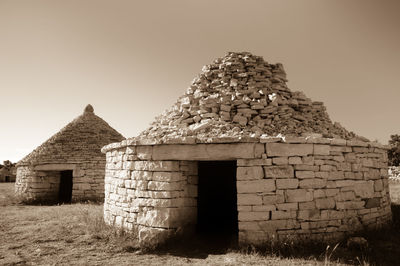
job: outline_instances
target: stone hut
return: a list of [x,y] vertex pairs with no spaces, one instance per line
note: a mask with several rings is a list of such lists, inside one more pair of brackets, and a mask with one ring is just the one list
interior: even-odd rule
[[27,202],[43,202],[68,203],[72,201],[89,200],[102,200],[104,197],[104,181],[105,155],[101,153],[101,147],[107,144],[118,141],[122,141],[124,137],[103,120],[95,114],[92,106],[88,105],[85,109],[83,114],[78,117],[41,145],[20,161],[17,163],[17,177],[15,187],[16,194],[23,200]]
[[187,90],[170,109],[155,119],[149,128],[136,137],[105,146],[102,150],[106,155],[105,197],[104,214],[105,221],[109,224],[136,231],[142,245],[152,245],[161,243],[170,237],[184,233],[220,234],[224,237],[238,240],[240,244],[261,245],[272,240],[277,241],[304,239],[331,242],[361,230],[379,228],[391,222],[391,212],[388,186],[387,147],[351,133],[337,123],[332,123],[322,102],[312,101],[301,92],[292,92],[287,86],[286,74],[281,64],[269,64],[261,57],[246,53],[228,53],[225,57],[217,59],[211,64],[203,67],[202,71]]
[[14,164],[7,160],[3,162],[3,166],[1,163],[0,166],[0,182],[15,182],[16,178],[16,169],[15,164]]

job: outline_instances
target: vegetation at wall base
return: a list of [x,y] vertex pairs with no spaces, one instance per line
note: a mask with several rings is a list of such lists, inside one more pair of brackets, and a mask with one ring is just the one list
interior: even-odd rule
[[[346,240],[328,246],[323,243],[314,242],[310,243],[296,244],[289,241],[278,244],[271,242],[261,247],[249,246],[239,247],[235,245],[221,250],[211,249],[201,242],[197,242],[192,239],[187,239],[152,250],[140,250],[135,235],[107,226],[103,221],[103,208],[101,204],[87,203],[81,203],[55,206],[21,205],[13,198],[13,184],[3,182],[0,186],[0,210],[2,214],[0,221],[0,238],[3,242],[0,246],[0,265],[10,265],[23,264],[27,265],[80,264],[88,265],[105,264],[133,265],[131,264],[154,265],[183,265],[190,264],[205,265],[318,265],[397,265],[400,260],[400,201],[399,197],[392,197],[393,225],[389,228],[371,232],[362,232],[358,234],[368,240],[368,245],[367,249],[351,249],[346,246]],[[391,184],[392,195],[400,193],[400,185],[398,182]]]
[[400,135],[396,134],[390,136],[389,144],[391,148],[388,151],[388,160],[389,166],[399,166],[400,164]]

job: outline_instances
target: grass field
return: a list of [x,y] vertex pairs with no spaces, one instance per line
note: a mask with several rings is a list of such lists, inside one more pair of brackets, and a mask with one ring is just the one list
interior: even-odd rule
[[[204,249],[183,249],[176,247],[150,252],[143,252],[136,248],[136,243],[133,237],[106,226],[102,219],[102,206],[94,204],[78,204],[55,206],[31,206],[19,205],[13,196],[13,183],[0,183],[0,265],[114,265],[185,265],[189,264],[200,265],[338,265],[343,264],[370,265],[396,265],[400,260],[400,219],[399,215],[400,211],[398,205],[393,205],[395,223],[391,230],[365,236],[369,242],[369,249],[365,251],[348,251],[341,242],[334,252],[331,246],[327,251],[325,246],[293,247],[288,247],[283,250],[271,252],[230,250],[219,253]],[[392,197],[394,203],[400,204],[400,183],[392,183],[391,188]]]

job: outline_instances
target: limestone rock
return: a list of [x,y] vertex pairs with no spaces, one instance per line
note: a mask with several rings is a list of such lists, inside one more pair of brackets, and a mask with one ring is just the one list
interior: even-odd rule
[[356,136],[353,132],[349,132],[337,123],[332,123],[322,103],[312,101],[301,92],[292,92],[287,86],[286,74],[281,64],[269,64],[260,56],[256,56],[246,52],[229,52],[224,57],[216,59],[212,64],[204,66],[200,74],[195,78],[185,94],[181,96],[173,106],[155,119],[149,128],[141,133],[137,139],[151,139],[157,142],[163,142],[170,138],[193,136],[202,138],[223,137],[253,137],[257,138],[264,134],[272,136],[279,134],[290,136],[300,136],[307,133],[318,134],[322,136],[349,139]]

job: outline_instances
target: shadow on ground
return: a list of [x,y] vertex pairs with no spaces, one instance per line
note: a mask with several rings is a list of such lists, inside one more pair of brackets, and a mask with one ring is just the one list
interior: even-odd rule
[[197,236],[193,238],[172,241],[161,247],[152,251],[145,251],[146,254],[169,255],[187,258],[205,259],[210,255],[225,254],[229,252],[238,252],[248,254],[257,254],[263,256],[277,256],[281,258],[298,259],[312,259],[323,262],[334,262],[357,265],[400,265],[400,205],[392,204],[393,219],[393,223],[390,228],[369,232],[359,233],[358,236],[364,237],[368,242],[368,247],[360,249],[355,248],[351,249],[346,246],[346,240],[340,242],[336,245],[328,246],[326,244],[314,242],[301,245],[292,245],[289,243],[284,243],[278,246],[271,246],[260,248],[256,248],[252,246],[242,247],[238,247],[236,239],[227,241],[222,238],[206,236]]

